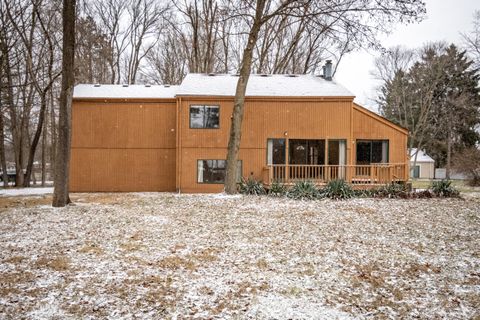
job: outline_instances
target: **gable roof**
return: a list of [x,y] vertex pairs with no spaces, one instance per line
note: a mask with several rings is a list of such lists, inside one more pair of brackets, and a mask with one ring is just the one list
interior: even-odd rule
[[[422,150],[418,150],[417,159],[416,161],[419,162],[436,162]],[[417,148],[412,148],[410,151],[410,155],[411,161],[414,161],[415,157],[415,153],[417,153]]]
[[103,98],[107,99],[124,98],[158,98],[173,99],[179,86],[149,85],[116,85],[106,84],[108,85],[79,84],[74,87],[74,91],[73,98],[93,98],[98,99]]
[[[294,97],[354,97],[354,94],[341,85],[333,81],[328,81],[319,76],[307,75],[293,75],[275,74],[271,75],[251,74],[247,86],[246,96],[268,97],[269,96]],[[238,79],[238,75],[224,74],[187,74],[177,92],[177,96],[234,96]]]

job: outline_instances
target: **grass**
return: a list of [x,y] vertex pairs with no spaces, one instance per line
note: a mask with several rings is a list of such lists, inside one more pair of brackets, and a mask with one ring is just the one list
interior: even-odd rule
[[[479,318],[480,290],[478,240],[480,236],[480,198],[450,199],[351,199],[339,202],[326,199],[315,201],[297,201],[285,198],[161,194],[73,194],[72,198],[76,205],[60,209],[53,209],[24,197],[15,197],[21,203],[31,202],[31,206],[3,208],[0,226],[0,314],[5,318],[173,318],[176,314],[188,318],[256,319],[285,318],[301,319],[346,317],[375,318],[472,318]],[[45,302],[53,296],[56,300],[49,302],[49,316],[34,314],[45,309]]]
[[[465,193],[478,192],[479,190],[478,188],[472,187],[467,184],[464,180],[452,180],[452,185],[460,191]],[[411,181],[412,183],[412,187],[418,189],[425,189],[429,188],[433,180],[427,179],[412,179]]]

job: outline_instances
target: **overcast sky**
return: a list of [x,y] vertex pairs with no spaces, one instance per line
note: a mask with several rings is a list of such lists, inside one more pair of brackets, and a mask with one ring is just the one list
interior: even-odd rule
[[[480,0],[426,0],[427,12],[427,18],[420,23],[407,25],[398,25],[392,34],[382,38],[382,45],[387,48],[392,46],[401,45],[412,48],[419,47],[426,43],[434,41],[446,41],[450,43],[462,44],[460,32],[468,32],[472,30],[473,14],[475,10],[480,10]],[[373,63],[377,52],[370,52],[362,51],[351,53],[342,60],[336,73],[335,80],[346,87],[356,95],[356,101],[368,108],[377,111],[372,99],[376,96],[375,91],[377,84],[370,73],[374,68]]]

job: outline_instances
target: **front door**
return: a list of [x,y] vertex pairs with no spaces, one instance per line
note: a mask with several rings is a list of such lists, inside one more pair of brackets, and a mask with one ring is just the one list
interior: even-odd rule
[[417,165],[411,168],[411,174],[412,178],[419,178],[420,168],[420,167],[421,166]]

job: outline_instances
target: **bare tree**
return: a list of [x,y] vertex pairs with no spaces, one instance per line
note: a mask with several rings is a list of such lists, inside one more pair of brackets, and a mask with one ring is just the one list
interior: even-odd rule
[[75,78],[77,82],[84,83],[110,83],[112,80],[112,55],[113,49],[106,33],[97,24],[91,16],[81,17],[77,17],[76,34],[76,51],[75,59],[76,63],[75,72]]
[[129,33],[130,31],[125,28],[123,23],[127,10],[128,0],[106,0],[104,1],[93,1],[87,2],[86,9],[88,14],[94,17],[98,24],[100,29],[104,31],[107,36],[107,40],[110,48],[108,60],[110,67],[110,84],[121,83],[121,59],[128,45]]
[[62,13],[63,21],[63,35],[62,58],[62,88],[60,98],[59,129],[59,140],[58,142],[55,169],[53,207],[62,207],[70,203],[69,192],[69,176],[71,133],[71,106],[73,93],[74,79],[75,34],[75,26],[76,16],[75,12],[76,0],[64,0]]
[[[5,124],[4,115],[5,109],[2,97],[1,92],[3,92],[3,81],[0,81],[0,168],[2,172],[2,177],[3,183],[5,188],[9,186],[8,182],[8,177],[6,160],[5,139]],[[2,31],[0,31],[0,79],[4,79],[4,66],[6,62],[6,58],[4,55],[5,51],[3,47],[7,45],[4,42],[4,36]],[[3,27],[0,29],[3,30]]]
[[128,53],[126,58],[127,62],[127,71],[125,76],[127,83],[131,84],[135,83],[140,64],[143,59],[154,47],[158,43],[159,37],[156,31],[161,29],[162,18],[168,12],[168,7],[161,7],[156,0],[137,0],[130,3],[128,10],[130,18],[129,33],[129,40]]
[[475,186],[480,186],[480,149],[475,147],[471,147],[464,150],[455,154],[452,159],[453,167],[456,171],[464,174],[468,177],[470,185]]
[[147,67],[140,69],[142,81],[159,84],[180,84],[188,70],[188,64],[186,54],[182,45],[177,41],[176,32],[170,28],[165,30],[165,31],[160,42],[162,45],[155,46],[146,56]]
[[[35,89],[40,98],[40,107],[37,125],[33,138],[30,143],[27,166],[23,186],[26,187],[30,186],[30,182],[35,155],[38,144],[44,125],[44,121],[47,104],[47,94],[51,89],[55,80],[60,75],[59,71],[54,74],[53,70],[55,62],[55,46],[52,37],[53,32],[52,30],[56,8],[50,8],[41,1],[34,1],[32,4],[31,16],[32,22],[31,29],[22,28],[17,24],[16,20],[11,17],[11,21],[17,33],[26,49],[26,68]],[[36,48],[37,60],[34,56],[34,46],[32,34],[34,34],[33,30],[36,24],[37,20],[41,30],[42,48]],[[46,12],[45,17],[39,12],[41,5]],[[45,70],[44,75],[41,69],[44,65]],[[47,17],[48,21],[44,21]]]
[[257,43],[258,36],[262,27],[277,16],[290,16],[299,19],[308,17],[310,24],[324,31],[324,35],[333,39],[341,35],[349,34],[351,43],[361,46],[363,42],[378,46],[376,39],[376,33],[383,31],[388,31],[388,26],[393,22],[409,22],[421,17],[425,10],[425,6],[422,2],[393,0],[379,2],[375,1],[351,1],[347,0],[334,2],[328,1],[276,1],[272,0],[244,1],[237,3],[232,0],[227,2],[234,7],[233,11],[236,15],[249,18],[248,38],[240,66],[240,73],[235,94],[231,128],[228,146],[225,185],[225,191],[230,194],[237,192],[236,182],[237,162],[241,138],[241,127],[243,119],[245,94],[249,77],[251,71],[253,50]]
[[473,29],[470,34],[462,33],[462,35],[466,48],[468,52],[474,60],[474,68],[480,68],[480,9],[474,12]]

